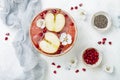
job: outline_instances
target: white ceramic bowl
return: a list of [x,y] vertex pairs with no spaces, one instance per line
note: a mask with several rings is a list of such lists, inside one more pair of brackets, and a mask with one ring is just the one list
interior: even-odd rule
[[[111,22],[111,18],[107,13],[103,11],[100,11],[96,13],[92,16],[91,22],[92,26],[97,30],[101,31],[105,31],[109,29],[110,28],[112,23]],[[106,27],[104,28],[99,28],[94,25],[94,20],[96,16],[99,16],[97,15],[102,15],[106,16],[107,20],[108,18],[108,23]]]
[[99,57],[98,61],[94,64],[93,65],[89,64],[87,64],[84,60],[83,56],[84,52],[88,49],[92,48],[94,47],[91,47],[84,49],[81,54],[81,58],[83,63],[88,67],[93,68],[97,67],[101,64],[102,60],[102,55],[95,47],[94,49],[99,53]]

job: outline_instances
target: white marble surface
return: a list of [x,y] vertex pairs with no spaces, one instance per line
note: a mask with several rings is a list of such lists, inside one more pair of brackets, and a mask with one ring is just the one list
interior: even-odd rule
[[[48,62],[49,66],[49,70],[48,74],[48,80],[81,80],[120,80],[120,63],[119,65],[120,60],[119,55],[120,57],[120,44],[119,46],[120,42],[120,28],[118,28],[118,25],[120,25],[117,18],[118,14],[120,17],[120,8],[119,10],[120,4],[119,6],[120,2],[119,0],[96,0],[98,1],[92,0],[88,1],[88,0],[51,0],[53,1],[45,0],[41,0],[42,2],[42,9],[51,8],[51,7],[54,8],[55,7],[60,8],[66,11],[70,14],[71,14],[74,19],[78,29],[78,37],[76,42],[75,45],[70,52],[63,56],[59,57],[47,57],[43,55],[40,55]],[[3,24],[1,20],[0,19],[0,80],[1,80],[1,77],[5,76],[6,77],[11,77],[22,76],[23,73],[22,70],[21,66],[20,66],[16,56],[15,53],[14,49],[12,45],[12,42],[16,32],[16,30],[12,30],[7,28],[6,25]],[[88,68],[82,64],[79,58],[82,50],[87,47],[92,47],[90,46],[95,47],[100,50],[103,55],[103,61],[100,67],[93,69]],[[102,33],[99,32],[92,28],[90,20],[91,20],[91,16],[98,11],[104,11],[108,13],[112,18],[112,21],[113,23],[110,30],[108,32]],[[69,58],[70,60],[72,56],[77,56],[79,62],[77,68],[81,70],[80,71],[77,75],[75,72],[74,73],[75,69],[73,69],[69,71],[64,68],[68,65]],[[113,65],[115,69],[113,73],[111,74],[105,73],[102,69],[102,65],[105,65],[103,64],[108,64]],[[98,45],[97,42],[103,38],[104,37],[105,37],[113,43],[111,46],[107,44],[102,46]],[[86,21],[82,21],[79,17],[79,9],[83,9],[85,10],[87,14],[87,18]],[[70,8],[71,6],[75,6],[80,4],[78,3],[83,3],[83,7],[82,7],[77,10],[71,11]],[[52,66],[51,67],[51,62],[55,62],[56,64],[60,64],[62,67],[60,69],[56,69],[56,67]],[[10,36],[8,41],[4,41],[5,33],[8,33],[6,32],[10,32]],[[86,69],[86,72],[84,72],[80,69],[83,67],[87,68]],[[53,70],[55,70],[57,71],[57,75],[53,74]]]

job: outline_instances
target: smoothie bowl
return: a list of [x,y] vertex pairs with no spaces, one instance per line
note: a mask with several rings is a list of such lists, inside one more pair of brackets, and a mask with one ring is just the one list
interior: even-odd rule
[[50,56],[59,56],[64,54],[68,52],[73,46],[75,42],[77,33],[77,30],[73,19],[69,14],[62,10],[57,8],[53,9],[47,9],[38,14],[33,20],[30,28],[30,37],[33,45],[37,51],[45,55]]

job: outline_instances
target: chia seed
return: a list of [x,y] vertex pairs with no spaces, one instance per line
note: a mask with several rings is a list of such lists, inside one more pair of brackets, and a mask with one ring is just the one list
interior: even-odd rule
[[95,16],[94,23],[95,26],[99,28],[106,28],[108,23],[108,20],[106,16],[102,15],[97,15],[99,16]]

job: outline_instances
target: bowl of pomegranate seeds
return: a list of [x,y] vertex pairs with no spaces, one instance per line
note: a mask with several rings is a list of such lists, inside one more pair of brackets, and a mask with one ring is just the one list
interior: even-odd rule
[[87,66],[93,68],[99,66],[102,60],[102,55],[97,49],[93,48],[88,48],[84,50],[81,57],[82,57],[82,62]]
[[48,9],[44,10],[36,15],[32,22],[30,29],[30,37],[33,45],[37,51],[45,55],[50,56],[59,56],[64,54],[68,52],[73,46],[76,39],[77,31],[76,26],[72,17],[66,12],[60,9],[56,8],[52,9]]

